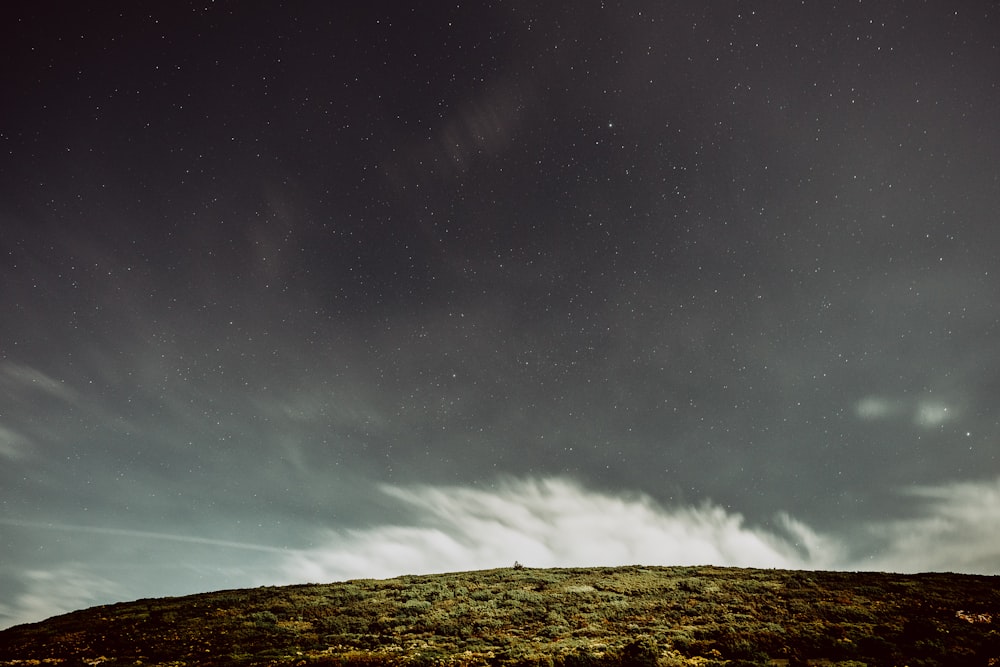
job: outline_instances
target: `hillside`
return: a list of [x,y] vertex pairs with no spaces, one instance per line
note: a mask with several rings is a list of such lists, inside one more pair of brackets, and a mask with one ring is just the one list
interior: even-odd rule
[[617,667],[623,665],[888,665],[1000,665],[1000,578],[945,574],[898,575],[870,573],[805,572],[704,567],[630,567],[571,569],[536,569],[519,567],[484,571],[227,591],[176,598],[150,599],[92,608],[0,632],[0,665],[54,664],[73,665],[470,665],[554,667]]

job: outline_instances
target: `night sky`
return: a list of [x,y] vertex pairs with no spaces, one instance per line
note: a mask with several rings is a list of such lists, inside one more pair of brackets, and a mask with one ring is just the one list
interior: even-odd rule
[[36,2],[7,11],[0,42],[0,627],[99,603],[238,587],[500,567],[707,564],[768,567],[1000,573],[1000,5],[989,1],[679,2],[482,2],[382,3],[78,3],[61,15]]

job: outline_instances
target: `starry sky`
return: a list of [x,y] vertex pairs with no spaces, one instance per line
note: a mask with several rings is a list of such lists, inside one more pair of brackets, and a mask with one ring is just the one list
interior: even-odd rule
[[427,3],[84,3],[59,14],[24,2],[3,22],[0,121],[0,627],[94,604],[237,587],[524,565],[706,564],[768,567],[1000,573],[1000,220],[1000,5],[987,1],[551,2],[483,0]]

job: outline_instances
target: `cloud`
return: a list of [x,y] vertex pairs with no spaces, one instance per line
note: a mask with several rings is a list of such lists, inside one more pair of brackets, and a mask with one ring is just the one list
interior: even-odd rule
[[10,392],[15,394],[26,391],[36,391],[67,402],[75,400],[77,394],[70,386],[49,376],[42,372],[29,366],[5,361],[0,367],[0,385],[5,386]]
[[748,525],[742,516],[709,502],[693,507],[663,507],[644,494],[618,495],[592,491],[562,477],[507,481],[492,488],[412,486],[385,486],[381,489],[421,517],[416,525],[389,525],[349,531],[330,531],[317,538],[318,547],[289,553],[280,569],[288,582],[321,581],[480,569],[509,565],[516,560],[534,567],[608,566],[639,563],[653,565],[711,564],[721,566],[801,569],[868,570],[901,572],[946,571],[987,574],[1000,574],[1000,480],[918,488],[902,492],[919,502],[916,517],[888,519],[861,527],[868,537],[863,550],[855,535],[824,534],[788,514],[780,512],[768,527]]
[[880,545],[868,562],[864,563],[864,568],[905,572],[936,571],[987,574],[1000,574],[1000,483],[1000,479],[989,481],[963,482],[934,486],[917,487],[903,493],[916,503],[917,517],[875,523],[868,528]]
[[[8,539],[0,556],[0,629],[19,623],[36,622],[48,617],[99,604],[109,604],[123,600],[248,587],[274,582],[274,568],[287,556],[287,550],[279,546],[228,540],[205,535],[147,531],[103,526],[65,524],[0,518],[0,530]],[[20,567],[9,555],[19,544],[35,553],[32,566]]]
[[80,525],[27,521],[0,518],[0,525],[4,525],[53,531],[75,532],[94,535],[103,535],[121,538],[128,538],[165,541],[251,551],[259,551],[267,553],[287,553],[286,549],[274,546],[173,533],[135,530],[98,526]]
[[[17,583],[0,600],[0,626],[33,621],[90,605],[150,596],[262,585],[336,581],[355,578],[387,578],[407,574],[477,570],[512,565],[516,560],[533,567],[712,564],[722,566],[910,572],[935,570],[1000,575],[1000,479],[915,488],[904,492],[912,501],[913,516],[870,523],[849,534],[824,534],[786,513],[779,513],[768,526],[751,525],[739,514],[712,503],[683,507],[665,507],[643,493],[615,494],[587,489],[567,478],[509,479],[490,486],[380,486],[381,493],[397,502],[406,521],[354,530],[326,531],[314,537],[315,548],[293,549],[193,535],[0,519],[0,524],[21,528],[117,538],[101,547],[102,566],[83,566],[74,559],[20,572],[6,571]],[[152,554],[158,574],[151,579],[147,568],[136,569],[135,554]],[[868,539],[862,553],[858,532]],[[152,539],[163,547],[145,545]]]
[[120,599],[123,592],[119,585],[97,574],[87,567],[78,563],[68,563],[52,569],[33,569],[20,574],[22,591],[5,602],[0,602],[0,628],[23,623],[34,622],[76,609],[80,609],[112,599]]
[[9,460],[18,460],[23,458],[30,443],[28,439],[18,432],[8,428],[0,424],[0,458],[5,458]]
[[938,426],[951,419],[955,416],[953,411],[946,405],[937,401],[924,400],[918,404],[915,417],[915,421],[917,425],[927,428]]
[[381,526],[351,531],[332,531],[321,537],[319,547],[290,554],[283,567],[289,581],[324,581],[361,577],[388,577],[402,574],[469,570],[509,565],[516,560],[535,567],[643,564],[702,564],[809,569],[831,566],[839,552],[836,544],[786,515],[777,516],[773,529],[747,526],[742,516],[712,504],[668,509],[643,494],[620,496],[586,490],[574,482],[560,478],[509,480],[492,488],[412,486],[383,486],[382,490],[422,516],[418,525]]
[[905,399],[892,400],[878,396],[867,396],[857,402],[854,407],[856,416],[865,421],[876,421],[896,417],[902,414],[910,414],[915,425],[924,428],[934,428],[957,417],[956,409],[940,400],[926,398],[916,401]]
[[876,396],[868,396],[859,401],[854,408],[856,413],[862,420],[872,420],[881,419],[892,415],[897,412],[897,408],[891,402],[884,398]]

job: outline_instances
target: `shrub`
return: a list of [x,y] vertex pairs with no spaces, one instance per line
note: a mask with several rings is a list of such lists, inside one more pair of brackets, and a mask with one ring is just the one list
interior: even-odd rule
[[261,611],[250,614],[249,618],[257,626],[266,628],[275,627],[279,619],[276,614],[270,611]]
[[651,638],[645,637],[641,637],[631,641],[622,649],[621,656],[621,663],[622,667],[656,667],[658,662],[659,652],[655,643]]

